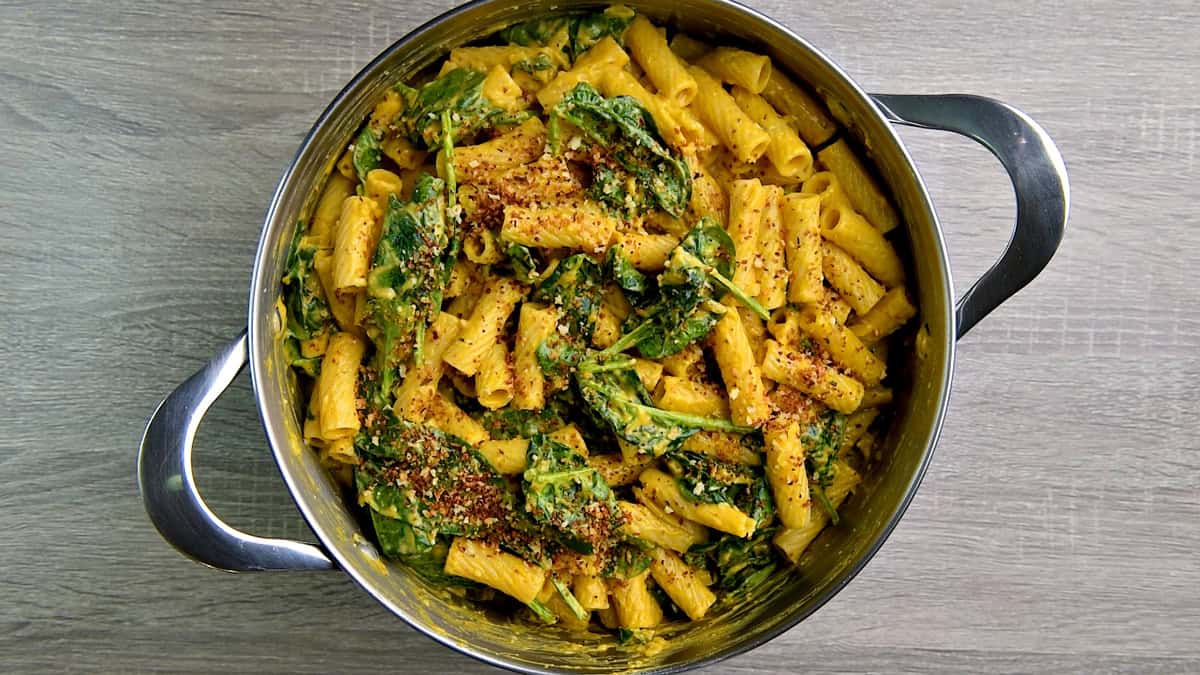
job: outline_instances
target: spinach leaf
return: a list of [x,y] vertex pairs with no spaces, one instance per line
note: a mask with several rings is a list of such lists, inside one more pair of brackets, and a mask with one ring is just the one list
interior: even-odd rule
[[644,357],[659,358],[679,352],[689,344],[707,335],[726,309],[713,303],[719,296],[718,287],[731,293],[763,318],[768,317],[765,309],[728,279],[734,257],[734,246],[727,233],[713,220],[703,217],[672,251],[663,272],[656,278],[660,297],[655,304],[627,317],[622,337],[605,351],[609,353],[618,353],[636,345]]
[[635,268],[626,255],[622,246],[618,244],[610,247],[606,253],[605,270],[608,276],[616,283],[630,303],[636,307],[645,305],[655,289],[654,281]]
[[531,249],[523,245],[512,243],[505,250],[508,260],[508,265],[514,278],[525,284],[533,284],[539,280],[538,263]]
[[370,171],[379,168],[382,162],[381,135],[372,129],[370,125],[365,125],[354,142],[351,158],[354,169],[360,183],[364,183],[367,175]]
[[633,360],[627,357],[602,356],[599,352],[593,352],[575,368],[575,382],[578,393],[593,415],[604,423],[616,436],[651,456],[656,457],[680,445],[686,438],[703,429],[746,433],[754,429],[736,425],[725,419],[704,417],[656,408],[633,367]]
[[565,545],[583,554],[592,554],[620,525],[620,515],[614,495],[599,473],[589,465],[586,459],[567,446],[538,432],[530,438],[527,450],[527,468],[522,478],[526,512],[536,521],[556,531]]
[[540,433],[549,433],[564,425],[567,412],[554,405],[554,399],[550,399],[546,407],[539,410],[525,410],[509,407],[492,410],[483,410],[479,420],[494,440],[506,440],[516,438],[528,438]]
[[613,6],[602,12],[551,17],[514,24],[500,31],[499,37],[507,43],[525,46],[549,46],[560,47],[573,59],[589,49],[606,36],[611,36],[619,43],[623,43],[622,36],[635,14],[627,8]]
[[356,481],[361,503],[369,505],[382,552],[387,556],[402,558],[432,552],[442,536],[475,536],[507,527],[516,509],[516,494],[512,485],[502,476],[472,447],[460,438],[402,420],[389,410],[375,412],[368,425],[355,437],[355,448],[362,461],[356,470]]
[[709,543],[693,545],[683,556],[686,563],[693,567],[710,569],[716,580],[715,586],[734,595],[745,595],[771,576],[778,566],[778,560],[773,551],[771,541],[778,528],[770,527],[757,530],[750,538],[741,538],[731,534],[725,534]]
[[450,267],[457,254],[456,241],[446,220],[445,205],[442,197],[444,184],[440,179],[424,174],[418,178],[410,202],[402,202],[393,195],[383,222],[381,237],[367,281],[367,305],[370,321],[369,331],[377,348],[377,366],[380,376],[380,393],[388,397],[399,366],[412,354],[419,351],[426,327],[439,310]]
[[675,478],[681,493],[687,499],[701,503],[719,504],[724,503],[735,507],[755,520],[760,527],[768,523],[774,515],[774,506],[769,485],[761,468],[723,461],[700,453],[679,450],[671,452],[666,458],[666,466]]
[[534,287],[529,296],[532,301],[555,305],[568,328],[567,336],[576,344],[585,345],[591,339],[601,302],[602,282],[602,269],[586,255],[579,253],[562,260]]
[[[659,208],[676,217],[682,216],[691,195],[691,174],[686,162],[662,142],[652,117],[634,98],[621,96],[605,99],[589,83],[581,82],[548,111],[552,120],[565,120],[578,128],[590,142],[602,150],[612,163],[594,168],[599,179],[594,181],[590,196],[623,213]],[[637,194],[630,196],[622,186],[629,182],[626,176],[637,186]]]
[[634,577],[648,569],[653,561],[647,551],[635,543],[629,542],[624,542],[617,545],[606,561],[606,566],[602,571],[602,576],[626,579]]
[[285,344],[290,365],[302,367],[309,375],[315,376],[319,370],[320,359],[306,359],[300,353],[298,341],[314,339],[332,329],[332,316],[313,265],[317,247],[305,237],[305,223],[299,220],[285,265],[286,272],[283,278],[287,334],[289,338]]
[[417,88],[399,84],[396,88],[405,101],[405,107],[395,121],[396,128],[415,145],[424,149],[438,149],[443,140],[443,119],[452,119],[453,127],[448,135],[452,143],[458,143],[489,127],[518,122],[526,117],[527,113],[507,113],[490,102],[483,94],[484,73],[472,69],[456,68]]
[[832,524],[837,525],[840,519],[836,510],[826,495],[825,491],[833,481],[838,451],[844,434],[847,420],[846,416],[833,410],[827,410],[817,421],[810,424],[803,430],[800,440],[805,452],[805,461],[813,483],[813,492],[816,499],[829,514]]

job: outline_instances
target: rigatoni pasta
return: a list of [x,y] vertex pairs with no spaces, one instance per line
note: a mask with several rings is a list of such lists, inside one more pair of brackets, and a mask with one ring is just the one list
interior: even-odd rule
[[481,43],[454,47],[431,75],[389,87],[310,202],[309,220],[298,222],[278,304],[284,354],[309,391],[300,431],[336,480],[354,489],[383,556],[467,598],[507,594],[527,619],[582,631],[619,629],[626,640],[647,642],[663,624],[722,612],[722,593],[752,594],[769,575],[784,573],[825,527],[838,527],[838,509],[888,449],[889,406],[901,393],[886,363],[904,341],[892,338],[919,313],[901,258],[897,213],[819,100],[760,53],[696,40],[617,5],[601,13],[564,15],[507,27]]

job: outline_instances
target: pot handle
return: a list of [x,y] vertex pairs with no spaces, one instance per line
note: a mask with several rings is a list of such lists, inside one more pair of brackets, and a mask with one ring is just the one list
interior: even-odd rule
[[211,511],[198,492],[192,470],[192,448],[199,423],[212,404],[229,386],[248,361],[247,334],[245,330],[225,346],[212,360],[164,399],[151,418],[143,435],[138,461],[139,486],[148,515],[162,536],[183,553],[207,565],[229,571],[289,570],[332,570],[336,566],[321,548],[310,544],[280,539],[263,538],[241,532],[224,523]]
[[915,127],[951,131],[974,139],[990,150],[1007,170],[1015,191],[1017,214],[1013,234],[1003,254],[958,301],[956,309],[957,337],[961,339],[976,323],[1035,278],[1046,266],[1062,241],[1069,210],[1069,181],[1061,154],[1043,128],[1021,111],[1005,103],[985,97],[966,95],[887,95],[873,94],[884,116],[894,123]]

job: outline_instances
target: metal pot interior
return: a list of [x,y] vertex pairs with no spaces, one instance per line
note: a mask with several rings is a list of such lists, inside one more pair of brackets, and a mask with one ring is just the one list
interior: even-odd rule
[[274,195],[257,254],[250,303],[250,362],[262,418],[283,476],[305,518],[343,569],[393,612],[438,641],[493,664],[530,671],[610,672],[614,670],[677,670],[740,652],[766,641],[810,614],[845,584],[873,554],[902,513],[917,486],[936,441],[949,388],[954,345],[949,272],[940,232],[923,185],[899,140],[866,97],[836,66],[780,25],[728,0],[628,1],[638,11],[702,37],[707,36],[768,53],[778,65],[819,92],[879,168],[907,224],[913,290],[920,303],[922,328],[928,332],[921,355],[893,357],[891,369],[897,375],[897,414],[882,445],[882,462],[843,508],[843,525],[828,529],[805,554],[798,573],[778,573],[752,596],[718,608],[701,621],[670,626],[651,649],[619,647],[610,635],[567,635],[559,628],[531,627],[462,602],[425,582],[398,564],[381,560],[353,508],[303,443],[300,424],[303,418],[298,389],[277,340],[280,322],[274,308],[280,292],[279,281],[294,225],[312,206],[320,184],[376,101],[388,87],[431,65],[452,47],[476,40],[509,23],[551,12],[587,7],[548,0],[481,0],[435,20],[399,41],[358,74],[318,121]]

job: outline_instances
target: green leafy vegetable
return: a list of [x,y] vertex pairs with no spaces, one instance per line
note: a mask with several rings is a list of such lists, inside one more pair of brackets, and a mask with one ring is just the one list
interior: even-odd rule
[[[651,115],[633,98],[620,96],[609,99],[603,97],[589,83],[579,83],[548,111],[552,121],[562,119],[576,126],[589,141],[604,151],[612,163],[597,165],[589,196],[620,212],[640,212],[652,208],[659,208],[676,217],[682,217],[691,195],[691,173],[685,161],[662,142]],[[637,186],[637,194],[630,194],[624,188],[630,181]]]
[[553,70],[557,67],[548,54],[540,53],[532,58],[518,61],[512,65],[512,70],[517,71],[521,71],[533,74],[539,73],[545,71]]
[[313,265],[317,247],[305,237],[305,223],[299,220],[285,265],[286,271],[283,277],[287,339],[285,346],[290,364],[301,368],[314,377],[319,371],[320,358],[310,359],[302,356],[298,342],[315,338],[329,331],[332,325],[332,316],[324,296],[320,282]]
[[444,182],[425,173],[418,178],[410,202],[402,202],[393,195],[383,222],[381,237],[367,281],[367,307],[370,318],[370,331],[377,349],[376,359],[380,377],[380,393],[388,396],[398,368],[422,344],[425,328],[439,310],[450,267],[457,253],[451,229],[447,224],[443,198]]
[[703,503],[732,505],[755,520],[759,527],[767,524],[774,515],[774,506],[768,482],[761,468],[723,461],[700,453],[679,450],[671,452],[666,458],[666,465],[674,476],[682,495],[689,500]]
[[709,218],[702,218],[671,252],[666,267],[657,279],[659,300],[654,304],[631,315],[626,321],[622,337],[604,351],[608,353],[618,353],[636,345],[644,357],[659,358],[677,353],[696,340],[707,335],[726,309],[714,302],[720,295],[718,289],[727,290],[763,318],[768,314],[756,301],[728,280],[734,256],[733,242],[721,226]]
[[652,560],[648,552],[635,543],[625,542],[617,546],[607,560],[607,566],[602,571],[603,576],[611,578],[629,579],[636,576],[649,569]]
[[382,159],[381,139],[377,132],[367,125],[360,132],[354,143],[351,157],[353,166],[360,183],[365,182],[367,173],[380,167]]
[[355,440],[355,449],[362,461],[354,474],[361,501],[369,506],[382,552],[389,557],[405,558],[428,554],[438,545],[440,535],[474,536],[501,526],[515,510],[516,496],[514,489],[473,447],[457,437],[401,420],[388,410],[375,413],[374,423],[360,431]]
[[635,307],[644,305],[654,289],[654,282],[636,268],[625,254],[623,247],[619,244],[609,247],[606,255],[605,270],[608,275],[617,285]]
[[[396,128],[414,144],[425,149],[436,149],[448,138],[451,143],[458,143],[489,127],[518,122],[526,117],[525,113],[509,114],[491,103],[483,94],[484,73],[466,68],[456,68],[417,88],[398,84],[396,88],[405,101],[405,107],[395,121]],[[442,131],[446,118],[453,122],[451,133],[444,135]]]
[[772,575],[778,566],[778,560],[770,544],[778,528],[769,527],[757,530],[750,538],[741,538],[731,534],[725,534],[709,543],[693,545],[684,556],[685,562],[694,567],[709,569],[714,575],[717,588],[727,591],[734,595],[746,595]]
[[611,490],[599,473],[588,464],[586,459],[567,446],[539,433],[531,436],[527,450],[527,468],[523,475],[522,484],[525,500],[525,508],[534,520],[558,532],[563,543],[580,553],[591,554],[620,524],[620,513]]
[[611,7],[602,12],[552,17],[519,23],[503,29],[499,34],[500,38],[508,43],[524,46],[549,46],[562,48],[572,60],[589,49],[605,37],[610,36],[622,44],[622,36],[635,15],[630,9],[621,7]]
[[560,315],[568,327],[568,336],[574,344],[583,345],[590,341],[601,304],[602,282],[602,268],[585,254],[575,254],[559,262],[532,290],[529,297],[534,302],[552,304],[559,309]]
[[815,422],[808,425],[802,432],[801,443],[804,448],[807,467],[812,478],[814,496],[829,515],[832,523],[837,526],[840,519],[836,510],[826,495],[825,491],[833,480],[838,451],[845,431],[847,419],[845,415],[829,409]]
[[666,410],[654,406],[649,394],[634,369],[632,358],[593,353],[575,368],[575,384],[580,396],[594,416],[601,421],[619,438],[639,448],[642,452],[656,457],[678,446],[688,437],[700,430],[716,430],[744,433],[751,432],[753,428],[739,426],[726,419],[712,418]]
[[538,263],[530,249],[523,245],[510,243],[505,251],[508,259],[508,264],[514,278],[525,284],[533,284],[539,280]]

